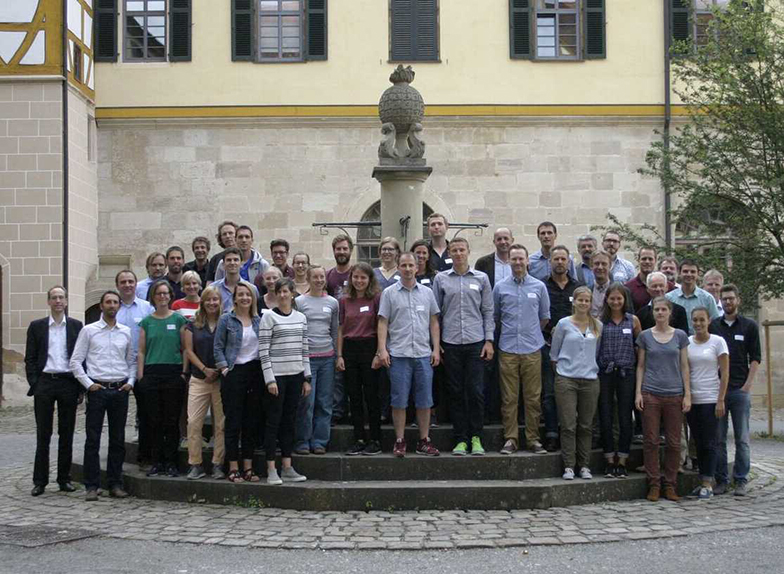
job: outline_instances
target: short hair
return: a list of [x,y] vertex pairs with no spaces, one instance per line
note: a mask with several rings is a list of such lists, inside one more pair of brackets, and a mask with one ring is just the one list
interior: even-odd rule
[[274,287],[274,291],[276,295],[280,293],[281,289],[285,287],[289,289],[293,294],[296,289],[295,284],[293,280],[287,277],[283,277],[277,280]]
[[540,223],[537,227],[537,231],[536,232],[537,236],[538,236],[541,229],[545,227],[550,227],[552,228],[554,233],[557,235],[557,228],[555,224],[553,222],[549,221],[545,221]]
[[238,247],[230,247],[225,250],[223,256],[224,261],[226,259],[225,258],[229,255],[233,254],[238,256],[241,261],[242,257],[241,253]]
[[564,245],[557,245],[550,249],[551,258],[552,257],[552,253],[559,250],[561,251],[565,251],[568,257],[570,256],[570,252],[568,248]]
[[612,234],[618,236],[619,240],[622,240],[623,238],[618,230],[614,229],[609,229],[604,232],[604,233],[602,237],[603,241],[606,239],[608,234]]
[[736,297],[740,298],[740,294],[739,290],[735,284],[729,283],[724,285],[723,286],[720,290],[720,294],[722,294],[726,292],[733,292],[736,296]]
[[121,297],[119,293],[115,290],[111,289],[110,290],[106,290],[101,296],[99,301],[99,305],[103,305],[104,301],[107,296],[116,296],[121,302]]
[[165,285],[168,289],[170,298],[174,297],[174,292],[172,287],[168,280],[164,279],[159,279],[153,283],[149,289],[148,294],[148,299],[153,300],[156,292],[161,285]]
[[164,258],[164,264],[166,261],[166,256],[164,253],[158,252],[154,252],[150,254],[149,254],[146,260],[145,267],[148,271],[150,267],[155,258],[160,257]]
[[670,311],[672,311],[673,307],[673,305],[671,301],[665,297],[663,296],[658,296],[653,299],[651,303],[651,307],[653,308],[659,303],[665,303]]
[[66,288],[61,285],[53,285],[47,292],[47,301],[51,299],[51,294],[53,290],[58,289],[62,290],[65,295],[66,299],[68,297]]
[[133,271],[129,269],[125,269],[118,272],[115,277],[115,286],[118,286],[120,276],[124,274],[131,274],[133,277],[135,282],[138,282],[138,279],[134,271]]
[[290,250],[290,246],[288,241],[284,239],[278,238],[277,239],[273,239],[270,243],[270,251],[276,247],[281,247],[279,246],[285,247],[285,248],[287,252]]
[[353,250],[354,244],[352,239],[349,235],[345,234],[339,234],[334,237],[332,241],[332,245],[333,251],[337,244],[343,242],[348,242],[350,251]]
[[314,264],[316,265],[309,266],[306,276],[308,281],[312,280],[311,279],[312,273],[315,269],[319,269],[323,270],[326,275],[326,270],[323,266],[319,264]]
[[654,255],[654,259],[658,257],[658,252],[656,248],[656,247],[649,245],[643,245],[645,246],[641,246],[638,250],[637,255],[638,261],[641,256],[642,251],[652,251]]
[[463,237],[455,237],[450,241],[449,246],[449,250],[455,244],[465,244],[466,248],[470,251],[470,245],[467,239]]
[[254,233],[251,227],[250,227],[246,225],[242,225],[238,226],[236,231],[237,235],[241,230],[246,230],[250,232],[251,238],[255,237],[254,236]]
[[298,257],[303,256],[306,258],[308,266],[309,264],[310,266],[310,255],[305,252],[297,252],[292,258],[292,262]]
[[601,249],[594,251],[591,255],[590,259],[591,263],[598,257],[603,257],[607,258],[608,261],[611,261],[611,257],[609,253]]
[[590,234],[585,234],[578,237],[577,242],[578,246],[581,242],[587,241],[591,241],[594,245],[598,245],[598,241],[596,237]]
[[399,255],[401,251],[400,243],[396,238],[391,236],[383,237],[379,242],[379,251],[383,245],[388,243],[393,244]]
[[646,287],[650,286],[651,282],[655,279],[662,279],[666,286],[668,282],[667,276],[663,273],[659,271],[655,271],[648,274],[646,281]]
[[409,256],[413,259],[415,264],[416,264],[416,257],[414,253],[410,251],[407,251],[400,253],[398,257],[398,265],[403,256]]
[[440,213],[435,212],[430,214],[427,218],[426,222],[429,227],[429,225],[430,221],[434,219],[439,218],[443,220],[446,227],[450,226],[448,220],[446,216]]
[[695,312],[704,312],[708,318],[709,323],[711,319],[709,310],[706,307],[702,306],[697,306],[691,310],[691,317],[693,318]]
[[719,270],[715,269],[711,269],[707,271],[706,271],[703,276],[703,281],[707,280],[709,276],[710,277],[715,276],[721,279],[722,283],[724,281],[724,277],[723,275]]
[[193,240],[191,244],[192,251],[194,251],[195,245],[198,243],[203,243],[206,245],[208,252],[211,248],[211,243],[209,239],[207,237],[203,236],[198,236],[193,239]]
[[365,262],[358,262],[349,270],[349,282],[347,288],[344,292],[349,299],[356,299],[358,294],[352,280],[353,274],[357,271],[364,274],[368,277],[368,285],[365,291],[365,297],[371,299],[380,293],[380,288],[375,274],[371,266]]
[[238,225],[234,222],[230,220],[226,220],[221,222],[218,226],[216,237],[218,245],[223,248],[225,246],[221,238],[221,229],[226,226],[232,226],[236,232]]
[[235,288],[232,298],[232,301],[235,302],[237,295],[237,288],[241,286],[245,288],[250,292],[251,298],[251,303],[250,316],[254,317],[258,315],[258,306],[255,287],[250,283],[244,280],[240,280]]
[[522,250],[526,253],[526,257],[528,257],[528,252],[527,248],[523,245],[519,243],[515,243],[509,247],[510,254],[512,250]]
[[684,258],[680,263],[678,267],[678,270],[680,273],[684,266],[690,266],[697,267],[697,268],[699,272],[699,266],[695,260],[691,258]]
[[168,262],[168,258],[171,253],[178,251],[181,255],[184,261],[185,255],[184,250],[180,247],[175,245],[168,248],[165,255],[165,258]]
[[678,268],[679,264],[678,260],[675,256],[671,255],[666,255],[660,259],[658,265],[660,270],[665,261],[666,262],[670,262],[675,264],[676,268]]
[[198,283],[201,288],[202,283],[201,276],[195,271],[191,270],[184,273],[181,278],[180,282],[183,286],[187,282],[194,281]]

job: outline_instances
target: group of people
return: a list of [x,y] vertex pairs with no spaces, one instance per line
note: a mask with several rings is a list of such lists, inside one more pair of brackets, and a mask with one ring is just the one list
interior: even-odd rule
[[[109,444],[107,475],[110,496],[123,497],[122,471],[129,392],[136,395],[140,465],[149,475],[179,476],[177,458],[181,435],[187,435],[189,480],[205,477],[202,431],[208,410],[212,416],[212,478],[240,482],[260,482],[253,465],[253,451],[263,445],[268,485],[307,480],[292,467],[292,455],[326,454],[333,420],[350,419],[355,441],[346,454],[371,456],[381,453],[381,423],[389,415],[394,428],[393,455],[402,458],[409,450],[404,434],[409,406],[413,405],[419,438],[412,450],[427,457],[441,454],[429,438],[435,403],[444,400],[454,430],[453,456],[485,455],[483,426],[500,416],[504,441],[500,453],[507,456],[524,447],[537,454],[561,450],[565,479],[591,479],[590,454],[597,433],[606,459],[605,477],[625,478],[632,442],[642,439],[650,500],[677,499],[676,478],[683,460],[691,454],[702,481],[694,494],[704,499],[727,491],[729,481],[726,454],[727,417],[732,417],[736,446],[734,494],[743,495],[748,477],[750,390],[761,359],[757,324],[738,314],[741,295],[714,270],[707,272],[698,288],[699,269],[693,260],[657,259],[657,250],[644,246],[637,254],[639,269],[620,256],[621,236],[609,230],[599,242],[589,234],[579,238],[575,257],[558,240],[556,224],[544,222],[537,227],[540,249],[531,254],[505,227],[494,231],[494,252],[479,258],[472,267],[469,241],[457,235],[447,242],[448,218],[434,213],[427,220],[430,241],[418,240],[405,252],[394,237],[384,237],[379,244],[380,267],[350,262],[354,242],[347,234],[332,239],[335,266],[327,270],[300,251],[288,265],[290,245],[281,238],[270,242],[271,264],[254,248],[253,229],[227,221],[217,227],[220,252],[209,258],[211,241],[201,236],[192,240],[193,261],[186,263],[183,249],[175,246],[146,258],[148,276],[140,281],[130,269],[117,273],[116,288],[101,295],[101,320],[86,326],[66,316],[67,294],[59,285],[48,290],[50,317],[29,324],[26,365],[39,430],[32,495],[42,494],[48,482],[49,445],[56,402],[60,443],[57,481],[61,490],[71,491],[71,448],[76,408],[83,392],[87,397],[84,479],[87,500],[97,500],[99,481],[98,451],[104,418],[108,418]],[[659,461],[661,434],[665,445],[663,481]],[[521,439],[519,413],[525,421]]]

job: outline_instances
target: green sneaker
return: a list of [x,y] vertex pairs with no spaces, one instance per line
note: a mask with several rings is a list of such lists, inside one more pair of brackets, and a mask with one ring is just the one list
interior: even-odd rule
[[468,446],[466,442],[462,441],[456,445],[452,451],[453,456],[464,456],[468,454]]
[[473,436],[471,442],[471,454],[475,456],[481,456],[485,454],[485,451],[483,447],[480,438],[477,436]]

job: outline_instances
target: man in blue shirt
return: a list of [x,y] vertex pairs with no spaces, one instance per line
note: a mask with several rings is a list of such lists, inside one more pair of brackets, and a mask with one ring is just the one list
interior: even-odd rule
[[[550,254],[551,249],[556,245],[557,237],[557,229],[554,223],[546,221],[539,224],[537,231],[537,236],[540,242],[541,249],[530,256],[528,267],[528,273],[535,278],[543,282],[547,280],[551,273]],[[570,257],[569,262],[568,272],[571,277],[575,277],[575,270],[574,263]]]
[[543,447],[539,437],[540,402],[542,382],[541,349],[544,345],[542,331],[550,319],[550,304],[548,292],[543,282],[528,274],[528,251],[522,244],[516,244],[510,247],[510,262],[512,269],[512,276],[496,284],[493,290],[495,322],[500,324],[500,335],[498,344],[502,406],[501,411],[505,442],[500,454],[513,454],[519,447],[518,408],[519,390],[522,383],[524,402],[527,447],[535,453],[543,454],[547,452]]
[[619,282],[624,284],[633,279],[636,273],[635,265],[618,255],[621,245],[621,238],[618,232],[612,231],[608,231],[604,234],[603,241],[603,249],[610,255],[610,268],[609,277],[611,282]]
[[689,336],[694,334],[691,315],[693,310],[698,307],[704,307],[708,310],[711,320],[717,319],[720,315],[714,298],[711,294],[697,286],[699,271],[697,263],[691,259],[683,259],[680,264],[679,271],[681,282],[681,286],[669,292],[665,295],[668,300],[683,307],[686,311],[689,329]]
[[591,258],[598,245],[598,241],[593,235],[587,234],[579,237],[577,243],[577,249],[581,259],[579,263],[575,265],[575,278],[578,283],[582,283],[592,289],[595,283],[591,262]]

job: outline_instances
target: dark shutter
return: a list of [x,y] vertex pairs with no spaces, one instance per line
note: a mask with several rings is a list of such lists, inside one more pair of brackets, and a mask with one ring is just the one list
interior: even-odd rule
[[605,0],[586,0],[585,5],[585,59],[599,59],[606,58],[606,23]]
[[691,25],[689,5],[689,0],[671,0],[671,39],[673,42],[680,41],[687,41],[691,40]]
[[232,0],[232,61],[245,60],[253,60],[253,32],[254,28],[253,21],[253,2],[256,0]]
[[117,6],[117,0],[96,0],[94,7],[93,33],[94,41],[94,60],[98,62],[117,62],[117,23],[118,19]]
[[308,60],[327,60],[327,0],[309,0],[307,6],[307,35]]
[[169,60],[173,62],[180,61],[191,61],[191,56],[192,36],[191,32],[192,24],[192,19],[191,0],[170,0],[170,8],[169,15],[170,31]]
[[509,4],[510,10],[510,58],[515,59],[531,59],[533,56],[533,49],[531,39],[531,31],[533,16],[533,11],[532,0],[510,0]]
[[437,0],[416,0],[416,4],[414,37],[416,38],[414,58],[419,61],[426,60],[433,61],[438,59],[438,7]]
[[390,59],[394,61],[431,61],[438,60],[438,0],[391,0],[391,50]]
[[414,60],[413,31],[413,20],[414,22],[413,5],[415,0],[392,0],[391,5],[391,60],[395,61],[404,60]]

